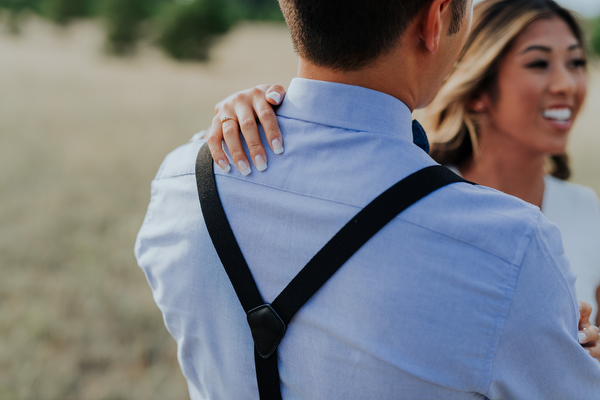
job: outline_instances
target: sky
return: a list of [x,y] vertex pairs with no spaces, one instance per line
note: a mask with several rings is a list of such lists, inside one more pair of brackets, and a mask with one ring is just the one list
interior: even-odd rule
[[[572,10],[586,17],[591,17],[596,16],[600,14],[600,0],[556,0],[560,5],[564,7]],[[475,0],[476,4],[479,0]]]
[[591,17],[600,14],[600,0],[560,0],[556,1],[563,7],[568,8],[581,14],[587,17]]

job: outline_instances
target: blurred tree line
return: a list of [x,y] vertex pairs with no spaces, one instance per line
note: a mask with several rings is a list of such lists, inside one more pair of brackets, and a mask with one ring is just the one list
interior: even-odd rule
[[[171,56],[177,59],[207,60],[210,47],[219,36],[224,34],[240,20],[259,20],[284,21],[277,0],[0,0],[0,15],[11,32],[18,33],[23,16],[32,12],[49,19],[58,24],[65,25],[75,18],[101,18],[106,28],[106,46],[108,51],[120,55],[131,53],[140,39],[145,38],[152,40]],[[589,46],[592,53],[600,56],[600,16],[587,22],[590,40]]]
[[154,42],[168,54],[177,59],[207,60],[210,47],[219,36],[224,34],[240,20],[257,20],[284,21],[277,0],[0,0],[0,16],[5,22],[10,32],[18,33],[24,16],[28,13],[34,13],[61,25],[66,25],[74,19],[85,18],[100,18],[105,26],[107,51],[119,55],[124,55],[132,53],[140,39],[145,38]]

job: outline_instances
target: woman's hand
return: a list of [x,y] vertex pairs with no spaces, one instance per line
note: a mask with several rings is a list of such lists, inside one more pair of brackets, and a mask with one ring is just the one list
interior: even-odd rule
[[279,85],[259,85],[254,88],[236,93],[228,97],[215,106],[215,113],[208,137],[208,144],[213,158],[220,168],[226,172],[230,170],[229,161],[223,149],[223,140],[228,148],[235,165],[243,175],[247,175],[251,172],[251,168],[243,148],[239,133],[240,129],[249,150],[251,158],[257,170],[264,171],[267,167],[267,159],[266,152],[262,144],[256,120],[262,125],[269,145],[275,154],[283,153],[283,142],[273,107],[280,104],[285,94],[284,88]]
[[591,305],[588,303],[580,301],[579,303],[580,313],[578,340],[579,342],[591,356],[597,359],[600,359],[600,353],[599,330],[598,328],[590,323],[589,319],[591,315],[592,309]]

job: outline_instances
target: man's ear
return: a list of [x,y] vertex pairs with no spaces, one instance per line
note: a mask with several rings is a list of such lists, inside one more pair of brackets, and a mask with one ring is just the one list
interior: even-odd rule
[[429,6],[425,8],[422,20],[421,35],[427,50],[432,54],[437,53],[440,43],[442,33],[451,21],[452,13],[452,0],[432,0]]

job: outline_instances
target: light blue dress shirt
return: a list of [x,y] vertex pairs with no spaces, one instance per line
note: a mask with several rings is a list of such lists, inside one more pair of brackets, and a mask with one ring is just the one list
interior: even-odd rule
[[[578,306],[574,289],[574,277],[566,263],[558,231],[535,207],[491,189],[460,183],[439,190],[398,216],[356,253],[294,317],[278,350],[283,399],[557,399],[600,398],[600,366],[577,342]],[[234,169],[228,175],[216,167],[218,189],[230,223],[265,301],[272,300],[310,259],[354,214],[384,190],[409,174],[435,162],[412,142],[410,111],[400,100],[365,88],[295,78],[277,113],[285,144],[284,155],[268,153],[269,169],[244,177]],[[193,399],[258,399],[253,356],[253,344],[246,317],[204,227],[193,170],[201,140],[180,147],[167,156],[152,184],[151,202],[135,246],[136,257],[147,278],[168,330],[177,342],[179,361]]]

